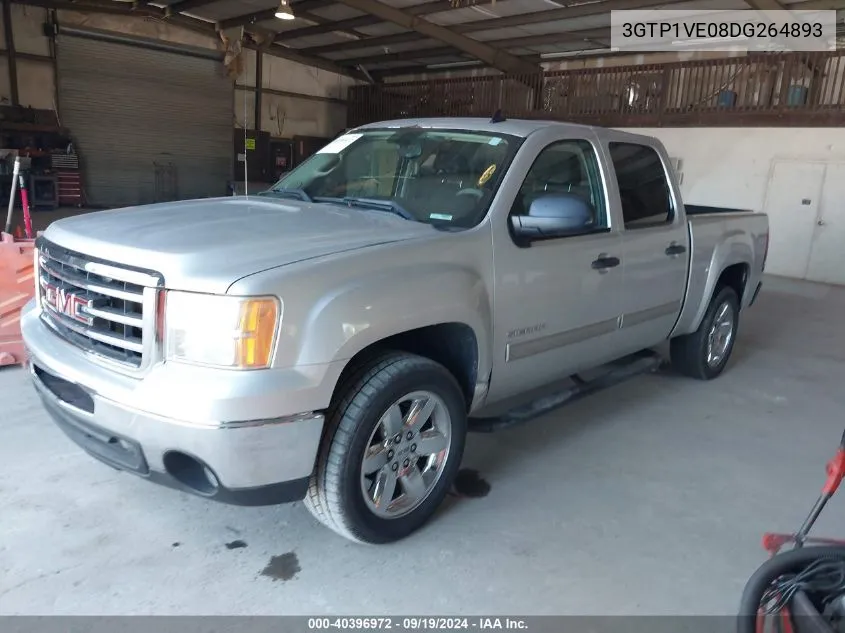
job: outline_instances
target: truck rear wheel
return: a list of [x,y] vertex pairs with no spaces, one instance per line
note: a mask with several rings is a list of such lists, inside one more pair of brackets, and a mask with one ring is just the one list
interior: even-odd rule
[[327,413],[327,426],[305,504],[319,521],[344,537],[363,543],[387,543],[406,537],[426,523],[445,497],[456,475],[463,454],[466,432],[466,405],[461,389],[450,372],[432,360],[411,354],[396,352],[378,357],[353,370]]
[[682,374],[702,380],[710,380],[720,375],[727,364],[733,348],[739,323],[739,300],[736,292],[732,287],[722,286],[714,295],[698,329],[694,333],[672,339],[670,343],[670,354],[673,367]]

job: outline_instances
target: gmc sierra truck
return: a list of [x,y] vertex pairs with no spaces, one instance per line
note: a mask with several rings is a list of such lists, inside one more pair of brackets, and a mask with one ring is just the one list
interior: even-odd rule
[[496,405],[668,341],[674,370],[705,381],[721,375],[731,355],[741,315],[759,292],[768,246],[768,217],[756,212],[685,206],[665,148],[654,138],[587,126],[494,118],[401,120],[361,126],[340,136],[261,195],[175,202],[98,212],[57,221],[37,240],[35,297],[24,309],[21,321],[34,387],[57,426],[95,458],[158,483],[228,503],[256,506],[302,500],[319,521],[349,539],[382,544],[405,537],[428,521],[454,482],[470,422]]

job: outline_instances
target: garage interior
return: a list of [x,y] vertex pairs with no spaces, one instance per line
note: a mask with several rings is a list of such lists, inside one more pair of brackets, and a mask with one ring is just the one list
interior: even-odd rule
[[[469,438],[464,467],[478,476],[471,495],[453,497],[426,529],[386,549],[357,547],[318,528],[299,503],[271,508],[235,508],[156,488],[96,464],[52,427],[20,367],[0,367],[0,614],[485,614],[732,615],[747,577],[766,558],[759,541],[764,531],[790,531],[799,523],[823,480],[823,465],[843,431],[845,361],[845,52],[747,54],[711,52],[621,54],[610,51],[610,10],[643,8],[713,8],[706,1],[594,0],[579,3],[550,0],[298,0],[179,0],[169,5],[143,0],[4,0],[0,56],[1,194],[9,196],[14,155],[31,158],[29,181],[36,230],[69,215],[110,208],[259,192],[348,128],[384,119],[444,116],[543,118],[619,128],[659,137],[673,158],[686,202],[764,211],[769,217],[771,240],[763,293],[744,318],[728,374],[713,383],[689,382],[666,372],[638,378],[514,429]],[[719,0],[719,9],[837,9],[841,30],[845,0]],[[835,501],[818,530],[835,537],[845,512]]]

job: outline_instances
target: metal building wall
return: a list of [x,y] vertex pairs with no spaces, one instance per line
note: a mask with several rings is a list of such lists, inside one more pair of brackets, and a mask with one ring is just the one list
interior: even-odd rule
[[233,171],[233,114],[234,82],[226,76],[219,54],[212,51],[179,50],[173,45],[146,45],[103,35],[60,32],[57,43],[58,86],[61,124],[69,130],[79,152],[84,173],[85,194],[88,204],[109,207],[134,205],[170,200],[226,195]]

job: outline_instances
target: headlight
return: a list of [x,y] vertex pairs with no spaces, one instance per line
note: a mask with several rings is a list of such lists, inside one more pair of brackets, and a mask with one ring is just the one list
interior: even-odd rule
[[165,306],[165,350],[167,359],[217,367],[239,369],[255,369],[268,367],[271,362],[281,311],[280,301],[272,297],[236,297],[173,291],[168,291],[164,294]]

